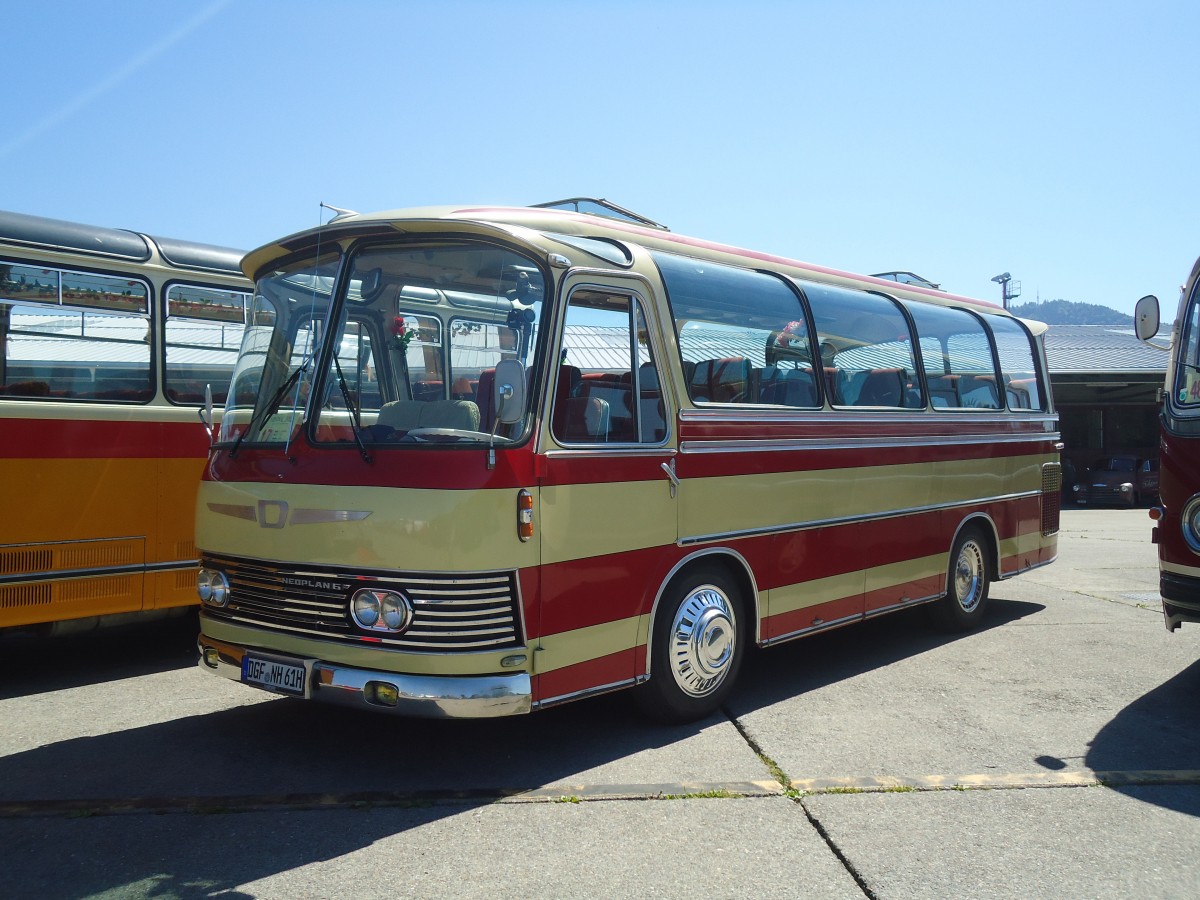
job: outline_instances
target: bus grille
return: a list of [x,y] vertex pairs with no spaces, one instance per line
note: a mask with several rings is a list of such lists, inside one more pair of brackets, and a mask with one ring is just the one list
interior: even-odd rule
[[1057,533],[1060,529],[1061,503],[1062,498],[1061,493],[1062,484],[1061,467],[1060,463],[1045,463],[1042,467],[1041,514],[1041,528],[1043,536],[1047,536]]
[[[288,633],[402,650],[435,652],[492,650],[519,646],[523,643],[514,572],[501,572],[449,575],[422,573],[399,573],[385,577],[370,571],[350,569],[310,569],[225,557],[205,557],[204,565],[222,570],[230,580],[230,601],[224,608],[204,606],[205,614],[214,619]],[[360,589],[397,590],[409,597],[415,610],[411,624],[402,634],[390,636],[383,632],[362,630],[353,622],[349,611],[350,597]]]

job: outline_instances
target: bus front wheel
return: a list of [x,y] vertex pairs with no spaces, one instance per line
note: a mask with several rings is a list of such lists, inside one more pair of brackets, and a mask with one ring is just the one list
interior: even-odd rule
[[681,723],[704,718],[719,708],[731,691],[744,655],[745,640],[739,591],[725,570],[707,565],[694,570],[672,584],[663,596],[651,636],[651,678],[634,693],[638,704],[647,715],[662,721]]
[[963,529],[956,540],[950,555],[945,595],[929,607],[935,626],[947,632],[962,632],[974,628],[982,618],[987,603],[989,587],[988,545],[981,531],[977,527]]

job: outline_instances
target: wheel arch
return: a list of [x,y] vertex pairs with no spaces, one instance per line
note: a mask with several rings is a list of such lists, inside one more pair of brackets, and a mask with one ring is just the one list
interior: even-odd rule
[[643,681],[650,677],[652,652],[651,644],[654,628],[664,595],[673,584],[701,565],[720,565],[734,581],[741,591],[741,605],[743,614],[751,617],[751,635],[755,644],[761,643],[762,612],[757,584],[752,568],[743,555],[728,547],[713,547],[695,551],[682,558],[667,572],[656,591],[649,615],[645,617],[639,631],[638,646],[644,648],[642,668],[637,680]]
[[954,549],[964,531],[974,528],[982,533],[986,542],[986,562],[988,566],[988,576],[991,581],[998,581],[1002,577],[999,552],[1000,543],[997,526],[991,516],[984,512],[976,512],[961,520],[947,548],[947,560],[944,570],[948,571],[952,561]]

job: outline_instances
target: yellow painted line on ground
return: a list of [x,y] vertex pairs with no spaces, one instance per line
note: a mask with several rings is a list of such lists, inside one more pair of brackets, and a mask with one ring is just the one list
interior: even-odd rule
[[788,791],[774,779],[718,782],[689,782],[650,784],[578,785],[564,784],[529,789],[507,788],[449,789],[215,796],[0,801],[0,818],[79,817],[175,813],[212,815],[250,812],[334,809],[417,808],[448,805],[475,806],[497,803],[574,803],[630,800],[739,799],[866,793],[1008,790],[1073,787],[1200,786],[1200,770],[1093,771],[1087,770],[1017,774],[935,775],[911,777],[857,776],[792,780]]
[[893,776],[863,776],[820,778],[793,780],[789,787],[794,791],[806,793],[831,793],[1014,789],[1050,787],[1081,787],[1102,785],[1112,787],[1163,785],[1200,785],[1200,770],[1162,770],[1100,771],[1082,769],[1056,772],[974,774],[953,776],[933,775],[911,777]]

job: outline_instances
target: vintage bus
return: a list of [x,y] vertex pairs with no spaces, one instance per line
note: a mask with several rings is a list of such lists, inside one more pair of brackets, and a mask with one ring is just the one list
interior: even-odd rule
[[[1159,490],[1160,504],[1150,510],[1157,523],[1151,534],[1159,549],[1160,585],[1166,629],[1174,632],[1183,622],[1200,622],[1200,260],[1196,261],[1182,291],[1173,330],[1160,419],[1160,465]],[[1134,321],[1139,338],[1148,341],[1158,333],[1160,313],[1157,297],[1148,296],[1138,301]]]
[[600,200],[527,208],[435,208],[339,217],[249,253],[242,265],[257,287],[219,436],[205,471],[197,504],[202,668],[254,687],[303,698],[408,715],[489,717],[524,712],[628,686],[641,706],[662,719],[680,721],[709,715],[724,702],[748,651],[923,603],[950,630],[978,624],[992,583],[1055,559],[1060,505],[1059,436],[1037,326],[990,305],[919,286],[859,276],[681,236]]
[[31,629],[44,633],[74,632],[195,606],[197,557],[193,539],[195,490],[210,442],[196,419],[208,384],[221,404],[241,340],[251,284],[240,275],[240,251],[9,212],[0,212],[0,506],[0,633]]

